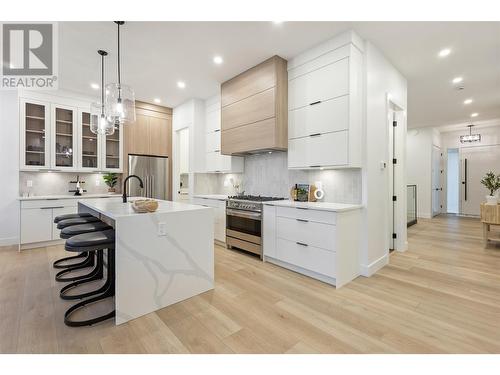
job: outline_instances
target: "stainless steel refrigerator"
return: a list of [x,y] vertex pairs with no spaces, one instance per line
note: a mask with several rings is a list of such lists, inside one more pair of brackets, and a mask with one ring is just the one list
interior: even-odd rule
[[128,196],[139,196],[164,200],[168,199],[169,188],[168,173],[168,157],[133,155],[129,155],[128,166],[128,171],[129,175],[137,175],[143,180],[144,189],[140,188],[139,181],[136,179],[129,179],[128,184]]

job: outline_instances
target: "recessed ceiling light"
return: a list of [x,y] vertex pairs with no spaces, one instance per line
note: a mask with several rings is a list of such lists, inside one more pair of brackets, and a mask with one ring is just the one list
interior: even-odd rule
[[159,98],[155,98],[154,101],[154,102],[158,104],[162,102],[161,101]]
[[283,23],[285,21],[272,21],[275,25],[279,25]]
[[473,100],[469,98],[469,99],[464,100],[464,104],[466,104],[467,105],[472,103],[473,101]]
[[178,81],[177,84],[178,87],[183,89],[183,88],[187,87],[186,86],[185,82],[181,81]]
[[448,48],[444,48],[446,49],[442,49],[438,54],[439,57],[444,57],[448,56],[451,52],[452,51]]
[[451,81],[455,84],[459,83],[463,81],[463,78],[461,77],[456,77]]
[[90,85],[92,89],[97,90],[99,89],[99,85],[95,83],[91,83]]
[[477,117],[478,115],[478,113],[473,113],[472,112],[471,117]]
[[214,56],[213,61],[215,64],[219,65],[223,63],[223,59],[222,57],[217,55],[218,56]]

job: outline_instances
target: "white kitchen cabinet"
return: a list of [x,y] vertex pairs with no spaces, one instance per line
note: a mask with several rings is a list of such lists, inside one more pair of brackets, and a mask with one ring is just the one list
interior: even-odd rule
[[359,275],[359,263],[358,256],[360,244],[359,239],[359,231],[361,223],[361,210],[357,208],[338,212],[316,209],[289,207],[281,207],[270,204],[264,204],[263,213],[263,256],[264,260],[334,285],[339,287],[349,282]]
[[223,155],[221,153],[221,119],[220,94],[209,99],[205,103],[206,113],[205,117],[206,121],[205,146],[206,158],[206,172],[243,173],[244,164],[244,160],[242,157]]
[[21,244],[41,242],[51,241],[53,237],[52,208],[50,207],[45,207],[22,209],[21,214]]
[[288,167],[292,169],[329,168],[359,168],[362,164],[362,131],[363,105],[362,101],[363,89],[363,47],[351,32],[343,35],[303,53],[288,61]]
[[81,109],[78,110],[78,134],[77,136],[79,141],[78,148],[78,161],[79,169],[83,171],[93,172],[98,171],[101,166],[102,152],[102,136],[95,134],[90,131],[91,114],[89,108]]
[[76,107],[57,104],[51,104],[51,130],[50,134],[51,152],[51,169],[73,171],[77,169],[78,149],[78,142],[77,138],[78,130],[78,124],[77,115],[78,111]]
[[58,92],[50,94],[26,91],[20,93],[19,100],[20,136],[20,170],[49,170],[73,172],[89,172],[104,171],[121,173],[123,166],[123,142],[122,125],[117,128],[114,135],[105,137],[96,135],[90,132],[90,100],[72,97],[70,93]]
[[22,170],[43,169],[49,169],[51,159],[50,133],[51,125],[50,119],[51,107],[50,102],[32,99],[20,98],[19,104],[20,122],[20,167]]
[[288,164],[289,168],[321,168],[327,166],[349,166],[349,139],[348,131],[339,131],[341,132],[325,133],[299,138],[290,139],[288,149]]
[[192,203],[195,204],[213,208],[214,210],[214,239],[225,244],[226,238],[226,201],[224,200],[211,199],[207,198],[195,197],[192,199]]

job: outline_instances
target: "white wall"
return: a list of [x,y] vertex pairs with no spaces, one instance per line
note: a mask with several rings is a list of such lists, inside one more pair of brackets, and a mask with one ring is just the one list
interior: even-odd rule
[[[388,118],[389,106],[387,99],[388,94],[403,109],[407,108],[407,81],[382,54],[373,44],[367,42],[365,48],[366,78],[365,76],[366,92],[365,131],[364,138],[365,149],[363,175],[363,202],[365,206],[363,213],[363,243],[360,256],[361,264],[361,274],[367,276],[371,275],[388,262],[389,236],[389,211],[390,205],[388,193],[389,189],[388,168],[382,169],[380,163],[384,162],[388,163],[389,147],[389,122]],[[398,130],[396,142],[397,147],[396,156],[400,158],[399,169],[402,175],[396,190],[397,196],[406,197],[405,155],[406,141],[406,121],[402,121]],[[406,205],[402,204],[399,208],[398,217],[406,218]],[[400,240],[406,243],[406,222],[400,233]]]
[[18,243],[19,233],[19,203],[17,199],[19,194],[19,131],[18,110],[17,91],[0,91],[0,169],[2,176],[0,187],[0,246],[9,245]]

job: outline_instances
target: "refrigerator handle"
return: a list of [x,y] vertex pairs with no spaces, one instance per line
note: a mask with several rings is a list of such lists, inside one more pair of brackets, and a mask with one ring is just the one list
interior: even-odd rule
[[154,175],[151,175],[151,194],[150,198],[154,198]]

